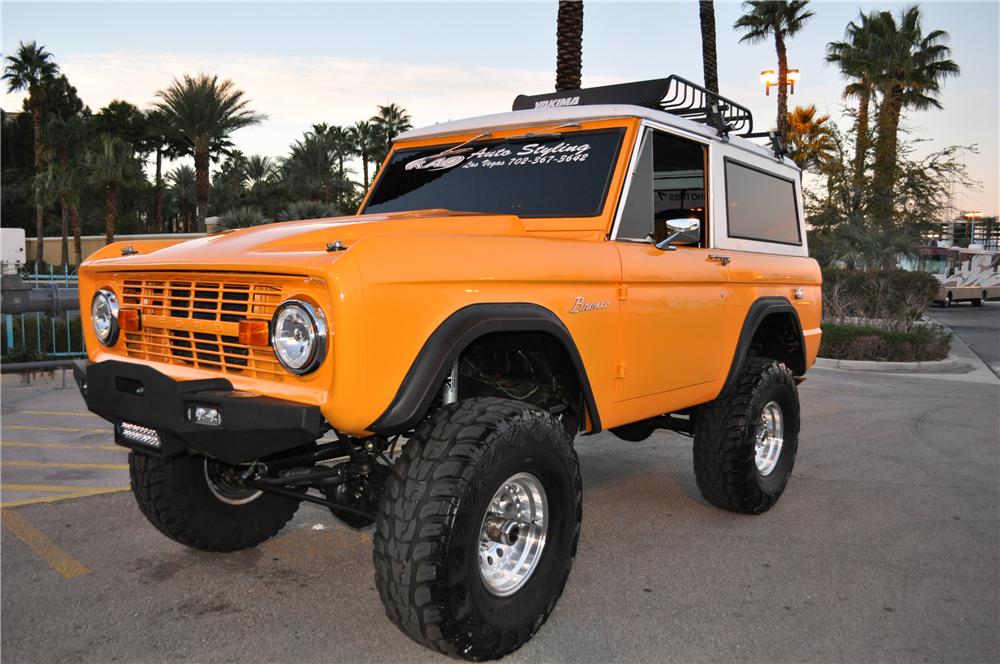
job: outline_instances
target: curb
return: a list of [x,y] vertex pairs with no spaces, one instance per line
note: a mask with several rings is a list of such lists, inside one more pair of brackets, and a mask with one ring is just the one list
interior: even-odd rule
[[895,362],[844,360],[821,358],[816,359],[814,367],[818,368],[893,373],[966,373],[971,371],[975,368],[968,362],[951,353],[946,359],[938,361],[908,362]]

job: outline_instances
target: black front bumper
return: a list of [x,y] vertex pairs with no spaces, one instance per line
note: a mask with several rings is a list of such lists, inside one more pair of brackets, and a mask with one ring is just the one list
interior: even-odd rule
[[[148,366],[126,362],[109,360],[97,363],[79,361],[74,364],[74,375],[89,410],[115,424],[115,442],[125,447],[164,458],[190,450],[205,454],[231,464],[244,463],[263,458],[313,442],[324,433],[324,420],[318,407],[236,391],[228,380],[222,378],[188,381],[177,381]],[[122,423],[128,423],[155,430],[160,440],[159,446],[144,444],[122,435]],[[194,423],[188,419],[189,407],[208,406],[221,411],[221,426],[214,426]]]

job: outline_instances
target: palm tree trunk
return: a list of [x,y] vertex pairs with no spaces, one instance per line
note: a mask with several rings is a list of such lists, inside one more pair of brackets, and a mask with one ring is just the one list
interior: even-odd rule
[[72,230],[74,241],[75,264],[78,268],[82,261],[82,250],[81,229],[81,225],[78,207],[71,204],[70,211],[72,222]]
[[114,243],[115,222],[117,207],[117,187],[110,184],[107,188],[105,225],[106,237],[106,244]]
[[[32,106],[34,164],[35,176],[39,178],[42,168],[42,143],[41,138],[42,126],[41,107],[36,101]],[[42,205],[36,200],[35,210],[36,216],[36,254],[35,258],[36,272],[40,270],[44,259],[44,213]]]
[[209,153],[207,149],[200,149],[195,151],[196,191],[197,204],[196,217],[196,230],[200,232],[205,229],[205,219],[208,207],[210,186],[209,179]]
[[699,0],[699,6],[700,26],[701,30],[703,69],[705,87],[712,92],[719,94],[718,80],[716,44],[716,30],[714,10],[714,4],[712,0]]
[[583,0],[560,0],[557,21],[557,44],[556,91],[580,89],[581,85],[582,67],[582,38],[584,14]]
[[163,218],[163,192],[162,169],[162,150],[159,145],[156,150],[155,182],[154,197],[154,227],[156,232],[161,233],[164,231]]
[[852,202],[855,209],[860,207],[862,193],[864,189],[865,173],[865,162],[870,140],[869,131],[869,109],[871,101],[871,90],[866,87],[860,93],[859,107],[857,116],[856,139],[856,150],[852,165],[853,172],[852,179]]
[[777,25],[774,31],[779,73],[777,100],[778,111],[777,124],[778,135],[786,141],[789,134],[789,128],[787,104],[788,88],[787,73],[788,75],[787,55],[784,37]]
[[362,153],[363,170],[364,188],[366,192],[369,185],[369,162],[367,153]]
[[64,274],[68,273],[69,252],[68,239],[68,207],[64,198],[60,196],[61,220],[61,263]]
[[891,225],[894,208],[894,188],[896,176],[898,138],[898,129],[903,101],[903,87],[895,84],[885,96],[880,106],[878,121],[878,132],[875,153],[874,175],[872,185],[873,196],[872,217],[877,224]]

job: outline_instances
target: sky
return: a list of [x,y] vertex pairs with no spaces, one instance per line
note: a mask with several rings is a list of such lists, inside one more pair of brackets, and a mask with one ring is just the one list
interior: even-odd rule
[[[124,99],[146,109],[175,76],[204,72],[231,79],[268,119],[261,125],[236,131],[233,141],[244,153],[280,157],[313,123],[349,124],[373,115],[377,105],[394,102],[408,109],[416,126],[507,110],[516,94],[548,92],[554,85],[556,2],[398,3],[184,3],[57,3],[2,2],[2,49],[5,55],[14,51],[20,41],[34,40],[46,46],[83,99],[95,111],[115,99]],[[925,31],[938,28],[949,32],[953,58],[962,68],[961,76],[947,81],[940,99],[945,109],[907,113],[903,126],[923,140],[923,153],[953,144],[978,146],[979,153],[966,159],[971,174],[982,186],[955,192],[955,207],[996,215],[1000,206],[1000,1],[984,2],[921,2]],[[590,86],[662,77],[675,73],[695,81],[703,79],[697,2],[600,2],[586,0],[583,45],[583,85]],[[814,17],[789,42],[789,63],[803,72],[789,105],[815,105],[845,127],[842,78],[835,66],[824,63],[826,43],[843,38],[844,27],[862,11],[904,8],[897,2],[813,2]],[[720,92],[750,107],[759,130],[774,126],[775,96],[764,96],[759,71],[777,66],[772,44],[741,45],[732,25],[741,12],[738,2],[716,2]],[[5,94],[0,101],[4,110],[19,110],[24,96]]]

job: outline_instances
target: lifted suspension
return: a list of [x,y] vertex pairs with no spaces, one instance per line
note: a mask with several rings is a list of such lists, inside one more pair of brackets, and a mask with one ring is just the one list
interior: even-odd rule
[[[316,448],[256,462],[240,474],[240,482],[246,486],[291,499],[325,506],[344,523],[355,528],[362,528],[374,522],[379,498],[389,474],[389,461],[385,453],[392,454],[398,437],[391,438],[380,436],[363,439],[341,437],[336,441],[320,444]],[[333,459],[345,459],[335,465],[315,465]],[[311,488],[321,492],[324,497],[308,493]]]

